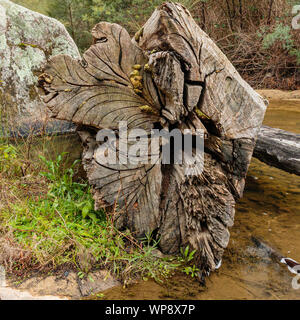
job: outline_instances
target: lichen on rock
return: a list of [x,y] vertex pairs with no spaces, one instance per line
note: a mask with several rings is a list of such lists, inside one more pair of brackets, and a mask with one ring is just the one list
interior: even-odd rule
[[[73,40],[64,27],[60,22],[54,19],[30,10],[7,0],[0,0],[0,78],[1,82],[0,89],[3,97],[10,96],[9,100],[3,98],[0,106],[2,117],[8,118],[8,109],[18,107],[10,121],[10,131],[14,131],[21,127],[23,122],[44,122],[47,111],[44,103],[39,96],[36,86],[38,79],[37,74],[41,72],[47,62],[52,56],[60,54],[66,54],[76,59],[81,58],[77,47]],[[1,127],[8,126],[2,120]]]

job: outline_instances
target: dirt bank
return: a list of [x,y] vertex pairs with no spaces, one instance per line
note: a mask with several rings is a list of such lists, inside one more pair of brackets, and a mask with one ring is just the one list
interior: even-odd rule
[[300,101],[300,90],[290,91],[275,90],[269,89],[264,89],[260,90],[256,90],[257,92],[265,98],[269,100],[292,100],[296,99],[297,100],[299,99]]

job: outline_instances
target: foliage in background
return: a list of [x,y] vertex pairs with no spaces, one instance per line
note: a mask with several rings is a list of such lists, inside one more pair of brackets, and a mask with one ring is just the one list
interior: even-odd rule
[[277,23],[275,27],[274,28],[273,32],[267,33],[262,33],[258,32],[258,36],[263,38],[262,39],[262,48],[266,50],[270,49],[276,45],[281,46],[283,50],[286,50],[292,57],[292,55],[296,56],[297,60],[297,64],[300,65],[300,49],[298,49],[292,36],[291,29],[291,27],[282,23]]
[[[117,23],[125,27],[132,36],[140,28],[150,16],[157,6],[165,2],[161,0],[144,1],[138,0],[55,0],[51,0],[49,3],[47,12],[51,16],[61,21],[65,26],[76,42],[81,52],[85,51],[90,45],[92,41],[90,31],[94,25],[101,21],[107,21],[113,23]],[[199,2],[199,0],[184,0],[183,3],[189,8]]]
[[[257,88],[271,88],[296,89],[300,87],[300,31],[291,29],[292,13],[292,8],[295,4],[299,4],[299,0],[181,0],[180,2],[188,8],[199,25],[219,46],[246,80],[253,86]],[[92,41],[90,31],[95,24],[101,21],[105,21],[117,23],[125,27],[132,36],[147,20],[156,7],[165,1],[159,0],[45,0],[41,2],[36,0],[17,0],[15,1],[38,11],[45,10],[47,14],[61,21],[65,25],[79,47],[80,51],[84,52],[90,45]]]
[[220,0],[216,1],[206,0],[191,12],[198,18],[198,22],[203,29],[212,37],[242,75],[251,85],[257,88],[269,88],[296,89],[300,88],[300,43],[299,30],[293,30],[291,26],[292,18],[292,7],[298,1],[282,0]]
[[[137,32],[151,15],[156,7],[167,1],[159,0],[142,1],[140,0],[92,0],[92,13],[90,17],[92,18],[94,22],[107,21],[117,23],[124,26],[131,35]],[[202,1],[200,0],[183,0],[180,2],[188,8],[191,9],[196,5]],[[84,18],[88,19],[88,15]]]
[[91,32],[92,27],[97,23],[92,16],[92,10],[93,0],[50,0],[48,7],[48,15],[57,19],[61,21],[66,27],[68,31],[78,46],[81,52],[85,51],[90,45],[92,41]]
[[11,2],[14,2],[18,4],[26,7],[30,9],[41,13],[47,15],[48,11],[48,6],[51,1],[52,0],[14,0]]

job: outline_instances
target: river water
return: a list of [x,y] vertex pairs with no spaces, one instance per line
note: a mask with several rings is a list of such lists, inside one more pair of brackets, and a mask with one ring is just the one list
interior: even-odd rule
[[[229,245],[225,252],[221,268],[210,276],[207,280],[206,287],[200,286],[197,280],[183,274],[177,274],[161,286],[153,280],[141,281],[126,288],[116,287],[104,292],[104,298],[109,300],[118,299],[198,299],[300,299],[300,290],[293,289],[292,281],[295,276],[289,272],[285,265],[279,263],[270,258],[266,252],[257,248],[251,240],[252,236],[258,237],[282,255],[291,258],[300,262],[300,177],[266,165],[253,157],[247,178],[244,196],[237,204],[236,209],[235,223],[231,231],[231,237]],[[270,103],[265,117],[264,124],[300,134],[300,100],[275,100]]]

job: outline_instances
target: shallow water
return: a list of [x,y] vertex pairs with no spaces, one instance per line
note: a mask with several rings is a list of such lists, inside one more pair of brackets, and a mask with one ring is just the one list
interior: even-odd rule
[[[104,292],[104,298],[109,300],[118,299],[241,299],[300,299],[300,290],[292,289],[292,281],[294,277],[285,266],[273,260],[262,250],[257,248],[251,240],[251,236],[259,237],[283,255],[300,261],[300,176],[293,175],[266,165],[258,160],[253,158],[248,174],[244,196],[238,203],[236,207],[235,225],[231,230],[231,237],[229,245],[224,254],[222,267],[207,279],[206,287],[201,287],[197,281],[183,274],[176,275],[165,284],[160,285],[153,281],[142,281],[127,288],[117,287]],[[300,134],[300,100],[285,100],[283,101],[271,101],[265,119],[264,124]]]
[[30,155],[33,159],[40,155],[44,155],[48,159],[54,160],[59,154],[66,153],[65,157],[64,162],[65,167],[69,167],[74,161],[81,158],[81,151],[82,153],[81,142],[79,136],[75,133],[70,133],[70,134],[54,136],[50,137],[45,136],[44,138],[34,140],[34,145],[32,146]]

